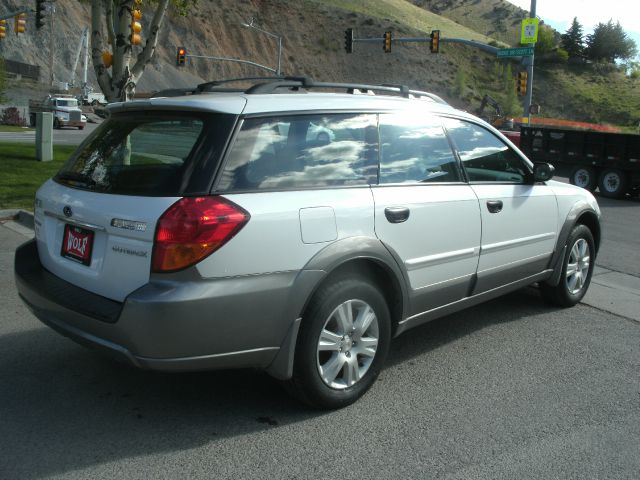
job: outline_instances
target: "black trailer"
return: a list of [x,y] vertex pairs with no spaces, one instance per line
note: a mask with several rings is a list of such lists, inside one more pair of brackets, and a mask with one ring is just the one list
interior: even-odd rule
[[559,174],[568,176],[571,183],[592,191],[598,188],[602,196],[613,198],[623,197],[627,193],[637,193],[640,189],[640,135],[598,132],[544,127],[528,127],[521,127],[520,148],[532,161],[541,161],[553,164]]

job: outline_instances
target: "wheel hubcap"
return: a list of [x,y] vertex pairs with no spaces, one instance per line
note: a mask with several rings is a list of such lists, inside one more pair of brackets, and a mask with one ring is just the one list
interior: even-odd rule
[[317,365],[318,371],[324,383],[333,389],[344,389],[354,385],[366,374],[372,363],[377,350],[379,338],[378,320],[372,307],[363,301],[354,299],[340,304],[328,317],[320,334],[317,347]]
[[620,179],[618,175],[614,173],[609,173],[605,175],[603,183],[608,192],[614,192],[618,190],[620,183]]
[[585,170],[581,169],[576,172],[574,177],[575,183],[578,186],[584,188],[589,184],[590,178],[589,173]]
[[589,246],[586,240],[581,238],[575,242],[570,251],[566,272],[566,283],[569,293],[574,295],[580,292],[583,288],[588,275],[590,264],[590,255]]

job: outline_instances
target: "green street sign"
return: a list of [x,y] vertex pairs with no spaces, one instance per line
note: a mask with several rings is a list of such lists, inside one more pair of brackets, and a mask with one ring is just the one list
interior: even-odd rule
[[508,57],[532,56],[534,53],[534,47],[520,47],[514,48],[501,49],[497,51],[497,58]]

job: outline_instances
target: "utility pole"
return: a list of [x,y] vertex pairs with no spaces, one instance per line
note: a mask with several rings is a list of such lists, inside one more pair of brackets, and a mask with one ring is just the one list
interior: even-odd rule
[[[527,124],[531,124],[531,115],[530,110],[532,102],[533,73],[534,65],[534,53],[529,57],[524,57],[523,62],[525,65],[528,73],[527,78],[527,88],[524,103],[524,116],[526,116],[528,120]],[[536,0],[531,0],[530,14],[529,17],[535,19],[536,17]],[[530,46],[535,47],[535,44],[529,44]]]
[[49,41],[49,69],[50,75],[49,88],[53,87],[55,79],[54,72],[54,15],[56,10],[55,7],[55,3],[51,2],[48,7],[49,9],[49,26],[50,30]]

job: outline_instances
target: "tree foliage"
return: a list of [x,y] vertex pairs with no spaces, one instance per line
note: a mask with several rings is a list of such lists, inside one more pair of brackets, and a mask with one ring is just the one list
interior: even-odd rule
[[611,19],[606,23],[599,23],[594,29],[593,34],[587,35],[586,44],[586,53],[588,58],[594,61],[601,61],[613,63],[617,60],[626,60],[635,56],[637,52],[637,47],[634,41],[628,37],[622,28],[619,22],[614,23]]
[[583,29],[582,25],[578,22],[577,17],[574,17],[573,21],[570,27],[561,37],[562,48],[567,52],[570,58],[583,57],[585,47]]
[[555,30],[547,25],[541,24],[538,30],[538,38],[537,42],[535,46],[535,51],[536,55],[543,55],[551,53],[556,48],[557,40],[556,42]]

